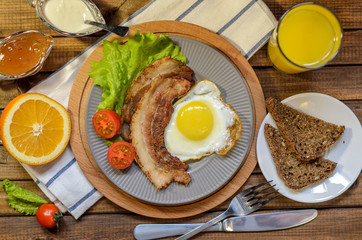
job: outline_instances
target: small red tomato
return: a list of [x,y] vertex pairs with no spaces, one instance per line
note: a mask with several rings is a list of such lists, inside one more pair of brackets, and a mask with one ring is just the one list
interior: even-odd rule
[[97,134],[102,137],[108,139],[114,137],[119,130],[121,125],[121,121],[119,116],[116,112],[112,110],[106,109],[107,110],[102,110],[95,113],[92,119],[93,126]]
[[62,217],[62,214],[57,206],[51,203],[44,203],[46,204],[42,204],[38,209],[36,213],[36,218],[39,223],[43,226],[47,228],[51,228],[56,226],[59,227],[59,221]]
[[119,141],[114,143],[109,147],[107,154],[107,158],[109,163],[112,167],[119,169],[122,169],[126,168],[131,165],[135,157],[135,151],[133,147],[130,143],[123,141]]

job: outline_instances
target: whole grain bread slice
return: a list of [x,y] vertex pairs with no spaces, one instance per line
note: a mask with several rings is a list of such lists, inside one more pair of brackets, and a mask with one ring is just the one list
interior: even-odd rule
[[274,120],[290,151],[295,152],[298,159],[304,161],[309,161],[318,158],[331,146],[339,139],[344,132],[345,128],[344,126],[339,126],[335,124],[327,122],[294,109],[280,102],[273,98],[268,98],[266,101],[266,107]]
[[265,136],[269,146],[273,160],[275,164],[278,174],[285,184],[289,188],[297,190],[327,178],[331,175],[336,167],[336,163],[321,157],[315,160],[309,161],[302,161],[298,160],[295,153],[290,151],[288,148],[285,140],[277,129],[276,129],[269,124],[265,124],[264,130]]

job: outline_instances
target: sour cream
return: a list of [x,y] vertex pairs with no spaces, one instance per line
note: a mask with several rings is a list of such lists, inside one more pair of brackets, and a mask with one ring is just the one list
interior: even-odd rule
[[71,33],[82,33],[87,31],[93,28],[93,27],[84,23],[84,20],[88,20],[95,21],[94,17],[87,5],[81,0],[48,0],[45,4],[43,9],[45,16],[52,25],[60,30]]

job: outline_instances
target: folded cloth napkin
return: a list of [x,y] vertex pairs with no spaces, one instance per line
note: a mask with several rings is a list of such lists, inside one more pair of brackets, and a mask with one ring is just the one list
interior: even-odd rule
[[[267,41],[277,22],[275,18],[263,1],[259,0],[227,0],[223,1],[215,0],[154,0],[138,11],[121,24],[129,26],[148,21],[163,20],[173,20],[187,22],[199,25],[215,32],[228,40],[248,59]],[[89,182],[81,170],[69,146],[68,146],[62,155],[52,162],[44,165],[38,166],[23,165],[29,174],[51,201],[55,202],[63,212],[67,211],[77,219],[102,196]],[[36,92],[44,94],[54,99],[67,108],[71,87],[77,73],[83,63],[93,50],[101,44],[101,40],[110,36],[107,34],[85,50],[53,74],[32,88],[29,92]]]

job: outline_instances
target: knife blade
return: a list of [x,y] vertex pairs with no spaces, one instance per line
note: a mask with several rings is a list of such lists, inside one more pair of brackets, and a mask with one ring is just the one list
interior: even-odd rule
[[[230,218],[226,219],[219,223],[214,225],[204,231],[214,231],[237,232],[262,231],[268,231],[285,229],[299,226],[311,221],[317,217],[317,210],[313,209],[308,209],[304,210],[298,210],[278,212],[255,214]],[[154,239],[158,238],[181,235],[201,225],[201,223],[193,223],[191,224],[140,224],[135,227],[134,232],[134,237],[138,240]]]

